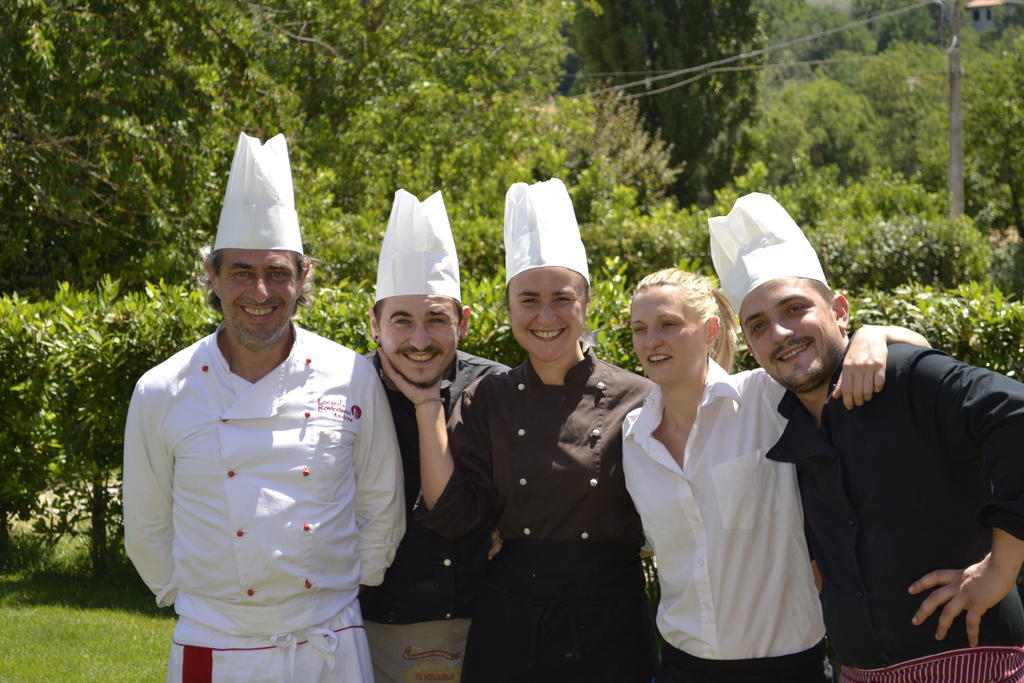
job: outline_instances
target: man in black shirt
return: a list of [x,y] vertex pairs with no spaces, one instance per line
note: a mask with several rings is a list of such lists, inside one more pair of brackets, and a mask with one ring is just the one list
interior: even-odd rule
[[1015,584],[1024,556],[1024,462],[1019,451],[1024,437],[1024,385],[1001,375],[961,363],[941,352],[899,344],[890,346],[883,391],[867,404],[848,412],[831,394],[847,347],[849,308],[845,297],[830,293],[813,250],[786,212],[767,195],[749,195],[740,199],[729,216],[711,220],[713,258],[725,291],[736,306],[749,349],[762,367],[788,390],[778,409],[788,420],[787,428],[767,457],[796,464],[810,548],[824,578],[822,601],[827,631],[847,681],[1024,681],[1024,614]]
[[[482,527],[457,543],[417,524],[413,509],[420,493],[420,448],[415,406],[392,384],[382,367],[378,350],[368,355],[384,382],[397,433],[404,471],[407,530],[381,586],[365,588],[360,599],[377,682],[418,680],[458,680],[472,605],[486,564],[491,529]],[[441,378],[441,400],[446,418],[465,388],[481,375],[508,370],[506,366],[456,350],[466,333],[471,309],[462,305],[456,252],[440,192],[420,203],[412,194],[398,190],[380,255],[375,306],[370,311],[371,329],[375,340],[391,362],[393,370],[417,385],[433,386]]]

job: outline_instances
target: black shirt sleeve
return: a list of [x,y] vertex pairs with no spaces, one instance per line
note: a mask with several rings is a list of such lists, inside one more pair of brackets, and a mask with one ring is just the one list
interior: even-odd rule
[[911,357],[906,366],[911,394],[917,399],[911,402],[912,415],[918,424],[933,427],[944,447],[945,457],[951,461],[980,457],[984,473],[991,486],[991,495],[979,512],[979,522],[984,525],[998,527],[1024,540],[1024,444],[1024,384],[997,373],[965,364],[941,352],[929,351]]

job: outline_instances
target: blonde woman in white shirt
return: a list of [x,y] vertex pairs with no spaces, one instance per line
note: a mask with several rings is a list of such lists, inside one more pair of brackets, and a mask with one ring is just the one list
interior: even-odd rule
[[[791,465],[767,460],[764,455],[781,434],[786,422],[775,409],[785,390],[760,369],[729,375],[736,347],[736,317],[723,294],[706,277],[670,268],[647,276],[637,285],[630,310],[634,348],[647,375],[658,385],[642,405],[627,416],[623,430],[625,480],[642,519],[645,536],[655,552],[661,595],[657,623],[665,642],[657,683],[820,683],[827,680],[823,624],[812,565],[806,546],[795,470]],[[860,404],[882,388],[887,340],[927,344],[919,335],[903,328],[865,328],[850,343],[842,380],[847,408]]]

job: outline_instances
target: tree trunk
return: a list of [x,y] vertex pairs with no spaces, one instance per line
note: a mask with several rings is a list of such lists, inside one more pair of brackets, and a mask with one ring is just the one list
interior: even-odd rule
[[1012,211],[1016,229],[1018,235],[1024,238],[1024,208],[1022,208],[1022,198],[1020,195],[1017,179],[1011,171],[1008,184],[1011,197]]
[[10,547],[10,543],[8,511],[4,508],[0,506],[0,567],[8,569]]
[[90,554],[93,576],[100,577],[104,575],[106,570],[107,551],[106,524],[107,520],[108,496],[105,479],[97,474],[92,483],[91,508]]

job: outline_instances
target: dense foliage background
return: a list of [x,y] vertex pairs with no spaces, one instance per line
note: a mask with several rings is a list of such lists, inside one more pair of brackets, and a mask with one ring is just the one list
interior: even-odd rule
[[1024,7],[998,7],[995,28],[979,32],[963,17],[966,215],[948,218],[946,66],[948,11],[937,3],[903,0],[760,0],[568,1],[388,0],[235,3],[224,0],[11,0],[0,17],[0,357],[0,565],[13,519],[29,520],[44,537],[90,533],[93,569],[101,573],[119,551],[119,475],[123,421],[132,387],[141,372],[213,329],[215,318],[194,286],[198,249],[212,239],[238,130],[266,139],[281,131],[289,137],[298,210],[308,252],[320,259],[314,303],[300,314],[302,324],[363,352],[369,346],[366,322],[379,245],[394,191],[400,186],[422,197],[442,189],[460,252],[466,302],[475,309],[467,350],[514,364],[522,360],[504,320],[501,225],[504,193],[510,183],[562,177],[570,188],[596,280],[590,319],[605,359],[637,369],[624,325],[632,283],[656,268],[675,264],[711,274],[705,223],[750,190],[773,193],[808,232],[833,283],[849,291],[858,323],[886,321],[907,324],[962,359],[1019,377],[1024,349],[1024,310],[1018,299],[1024,277],[1019,245],[1024,224]]

